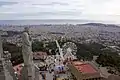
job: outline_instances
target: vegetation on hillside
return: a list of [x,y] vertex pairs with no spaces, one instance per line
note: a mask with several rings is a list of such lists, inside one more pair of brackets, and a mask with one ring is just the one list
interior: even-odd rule
[[[116,71],[120,72],[120,56],[119,56],[115,54],[110,54],[106,53],[108,54],[100,54],[96,61],[98,64],[104,67],[110,67],[109,72],[112,73],[116,73]],[[113,70],[111,70],[112,67]]]
[[[76,56],[77,54],[78,59],[88,60],[92,60],[94,55],[99,56],[97,60],[95,61],[99,64],[103,66],[106,66],[115,67],[116,70],[120,71],[120,58],[118,54],[116,53],[118,52],[113,52],[111,49],[107,48],[101,44],[96,43],[82,44],[74,42],[75,43],[77,47],[77,51]],[[21,47],[16,46],[15,44],[7,43],[3,43],[3,48],[5,51],[9,51],[10,52],[12,56],[11,60],[13,63],[13,65],[19,64],[19,63],[23,62],[22,54],[22,50]],[[32,48],[33,52],[42,51],[44,51],[48,53],[49,54],[55,54],[57,49],[58,49],[55,42],[43,42],[35,41],[34,43],[33,41]],[[67,41],[65,41],[61,42],[60,40],[58,41],[61,47],[62,47],[62,46],[65,42],[69,42]]]
[[46,49],[44,47],[44,43],[42,42],[36,41],[32,43],[32,50],[33,52],[42,51],[46,51]]
[[22,52],[22,48],[17,46],[14,44],[6,42],[7,43],[3,43],[3,50],[5,51],[9,51],[11,54],[11,60],[14,66],[15,65],[23,62]]
[[82,44],[76,43],[78,49],[77,52],[77,56],[79,59],[88,60],[92,60],[93,58],[93,56],[98,55],[101,53],[101,49],[105,47],[104,46],[100,44],[96,43]]
[[54,42],[48,42],[50,43],[46,42],[35,41],[34,43],[33,41],[32,47],[32,51],[35,52],[40,51],[47,52],[49,54],[55,54],[55,52],[57,48],[56,43]]

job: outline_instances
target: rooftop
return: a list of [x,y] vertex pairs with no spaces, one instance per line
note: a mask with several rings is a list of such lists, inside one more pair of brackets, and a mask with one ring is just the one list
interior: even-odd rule
[[91,64],[78,61],[74,61],[76,62],[73,62],[73,64],[75,67],[77,69],[84,74],[89,73],[97,73],[98,72]]
[[16,71],[19,76],[21,73],[22,67],[23,69],[24,64],[23,63],[18,65],[17,65],[12,68],[15,70],[15,73]]
[[34,52],[33,55],[34,58],[37,59],[42,59],[46,58],[47,54],[46,52]]

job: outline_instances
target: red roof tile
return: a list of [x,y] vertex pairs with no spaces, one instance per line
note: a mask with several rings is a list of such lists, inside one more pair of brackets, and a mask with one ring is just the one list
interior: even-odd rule
[[98,72],[93,66],[87,63],[78,62],[77,60],[77,62],[73,62],[73,64],[75,67],[76,68],[81,72],[84,74],[87,73],[94,73]]
[[13,67],[13,68],[15,71],[15,73],[16,71],[19,76],[20,74],[20,73],[23,67],[22,65],[24,65],[22,64],[24,63],[20,64]]

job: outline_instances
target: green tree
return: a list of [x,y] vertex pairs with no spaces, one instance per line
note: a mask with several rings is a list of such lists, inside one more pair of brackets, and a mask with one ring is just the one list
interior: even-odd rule
[[46,50],[43,45],[44,45],[44,43],[39,41],[36,41],[32,43],[32,50],[33,52],[42,51],[46,51]]

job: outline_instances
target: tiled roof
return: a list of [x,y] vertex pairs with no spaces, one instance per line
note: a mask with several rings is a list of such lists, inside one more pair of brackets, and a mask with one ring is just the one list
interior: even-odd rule
[[15,70],[15,73],[16,71],[19,76],[21,74],[21,70],[22,70],[24,64],[23,63],[18,65],[17,65],[12,68]]
[[75,67],[76,68],[81,72],[84,74],[87,73],[97,73],[98,72],[93,66],[88,63],[85,63],[77,61],[78,62],[73,62],[73,64]]

